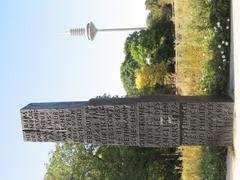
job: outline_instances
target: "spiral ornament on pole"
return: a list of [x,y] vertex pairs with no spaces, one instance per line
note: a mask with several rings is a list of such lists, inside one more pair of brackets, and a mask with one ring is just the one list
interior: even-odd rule
[[85,34],[85,28],[74,28],[76,29],[71,29],[69,30],[69,34],[72,36],[84,36]]

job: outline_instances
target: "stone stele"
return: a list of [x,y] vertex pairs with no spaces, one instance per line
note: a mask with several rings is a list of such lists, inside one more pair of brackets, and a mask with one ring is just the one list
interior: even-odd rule
[[74,102],[40,103],[32,103],[21,109],[21,115],[24,140],[36,142],[59,142],[93,144],[118,145],[149,147],[158,147],[162,146],[169,147],[174,147],[182,145],[227,146],[233,143],[232,131],[233,127],[233,110],[234,104],[230,98],[226,97],[193,97],[171,96],[159,96],[155,97],[123,98],[92,99],[88,101]]

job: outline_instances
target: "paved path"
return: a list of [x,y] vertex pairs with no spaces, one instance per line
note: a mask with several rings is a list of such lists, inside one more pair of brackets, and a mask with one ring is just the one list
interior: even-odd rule
[[240,10],[239,12],[240,6],[240,1],[238,0],[232,0],[232,19],[231,17],[232,23],[232,39],[231,46],[232,48],[230,68],[230,78],[229,95],[234,99],[235,103],[234,129],[233,133],[234,141],[233,152],[230,147],[228,151],[227,162],[227,175],[226,179],[229,180],[239,180],[240,178]]

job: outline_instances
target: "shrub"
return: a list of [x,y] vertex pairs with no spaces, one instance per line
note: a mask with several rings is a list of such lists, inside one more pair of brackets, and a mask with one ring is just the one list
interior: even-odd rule
[[141,67],[140,70],[137,71],[136,76],[136,81],[135,79],[136,84],[136,88],[139,90],[141,90],[145,88],[154,88],[157,84],[162,85],[164,86],[167,73],[167,68],[166,63],[163,62],[156,65],[152,66],[150,66],[146,65]]

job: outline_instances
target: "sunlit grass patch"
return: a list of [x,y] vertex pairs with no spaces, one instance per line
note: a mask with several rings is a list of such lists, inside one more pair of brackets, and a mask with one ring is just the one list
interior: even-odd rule
[[200,146],[183,146],[179,147],[180,152],[181,150],[182,156],[181,158],[182,162],[182,179],[185,180],[200,180],[200,176],[199,175],[200,171],[199,171],[201,155],[202,151],[202,147]]
[[210,27],[209,16],[210,18],[209,4],[195,0],[190,1],[182,0],[176,0],[175,3],[175,15],[176,37],[176,59],[177,63],[176,67],[177,71],[176,77],[176,85],[181,95],[195,95],[200,94],[200,83],[201,71],[205,63],[206,59],[211,59],[213,55],[212,51],[209,47],[213,36],[213,32]]

